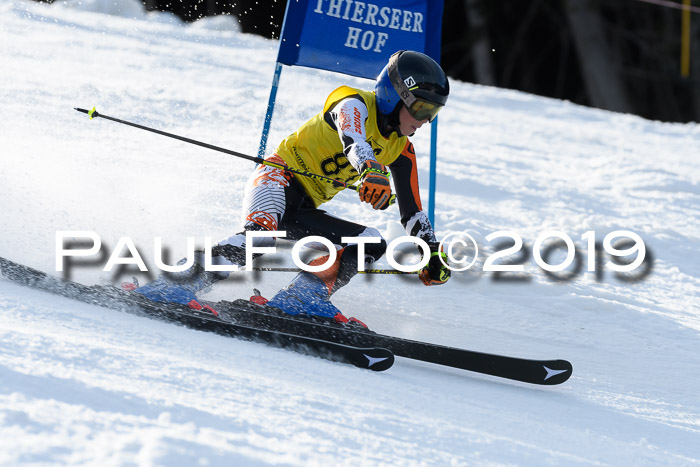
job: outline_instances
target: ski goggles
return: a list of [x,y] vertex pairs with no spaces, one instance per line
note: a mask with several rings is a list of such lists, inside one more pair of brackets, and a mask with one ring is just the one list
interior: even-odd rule
[[414,102],[410,105],[406,106],[412,117],[419,121],[429,120],[431,123],[443,106],[418,98],[415,98]]
[[415,96],[411,91],[419,88],[413,81],[413,77],[409,77],[405,80],[402,79],[398,70],[398,60],[400,53],[399,51],[391,56],[388,65],[388,76],[394,88],[397,92],[400,98],[413,118],[420,121],[429,120],[431,123],[443,106]]

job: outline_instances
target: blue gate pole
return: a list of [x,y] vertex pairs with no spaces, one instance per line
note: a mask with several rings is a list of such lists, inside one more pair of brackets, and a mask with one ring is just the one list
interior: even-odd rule
[[435,230],[435,217],[434,219],[435,206],[436,170],[437,154],[437,129],[438,119],[436,117],[431,124],[431,145],[429,183],[428,212],[429,221],[430,221]]
[[268,136],[275,104],[277,91],[278,90],[280,77],[283,65],[279,62],[276,62],[276,65],[266,114],[257,157],[264,158]]

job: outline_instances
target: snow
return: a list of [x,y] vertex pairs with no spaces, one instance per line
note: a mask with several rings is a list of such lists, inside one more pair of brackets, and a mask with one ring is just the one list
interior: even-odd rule
[[[436,223],[439,238],[464,231],[475,237],[483,251],[473,271],[455,274],[446,286],[426,288],[409,276],[358,276],[334,297],[335,304],[382,333],[487,352],[535,358],[566,358],[574,364],[573,378],[559,387],[537,387],[401,359],[387,372],[375,373],[258,344],[218,336],[54,297],[0,280],[0,465],[268,465],[547,465],[691,465],[700,463],[700,265],[700,125],[662,123],[515,92],[453,81],[450,102],[440,115]],[[0,256],[55,274],[55,231],[86,230],[99,234],[108,255],[121,237],[131,237],[148,265],[153,265],[153,238],[160,236],[174,259],[184,255],[187,236],[222,238],[240,230],[239,206],[252,163],[101,119],[90,120],[72,108],[81,107],[249,154],[256,154],[274,67],[277,42],[240,33],[233,18],[219,17],[185,25],[170,14],[144,13],[130,0],[73,0],[50,5],[10,0],[0,3],[0,205],[2,209]],[[530,247],[542,232],[558,229],[571,237],[586,258],[585,232],[594,231],[598,242],[615,229],[640,234],[654,260],[650,274],[637,282],[622,281],[604,266],[601,280],[585,269],[569,281],[552,282],[529,256],[525,264],[526,281],[497,281],[480,269],[493,247],[484,237],[501,229],[516,232]],[[329,92],[342,83],[370,89],[372,82],[321,71],[286,67],[283,72],[270,138],[271,147],[318,111]],[[378,228],[388,240],[402,235],[396,207],[378,214],[346,192],[325,207],[334,214]],[[212,299],[247,297],[255,286],[268,297],[293,276],[286,273],[236,275],[206,295]],[[415,137],[423,199],[427,200],[429,130],[423,129]],[[105,281],[104,258],[73,268],[71,278],[87,284]],[[282,242],[277,264],[291,266],[289,246]]]

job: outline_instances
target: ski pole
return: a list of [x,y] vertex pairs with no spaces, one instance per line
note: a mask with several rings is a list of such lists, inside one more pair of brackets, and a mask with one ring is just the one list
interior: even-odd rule
[[[192,139],[134,123],[105,115],[97,112],[94,106],[91,110],[78,108],[74,108],[76,111],[87,114],[91,119],[96,118],[101,118],[147,131],[195,145],[234,156],[264,165],[291,172],[295,174],[331,183],[335,186],[358,191],[358,187],[340,180],[307,171],[296,169],[258,157],[248,155],[235,151],[213,145]],[[395,195],[391,195],[390,204],[395,204]]]
[[[418,271],[405,272],[397,270],[389,269],[369,269],[362,271],[358,271],[359,274],[382,274],[413,275],[418,274]],[[255,271],[280,272],[301,272],[301,268],[283,267],[253,267],[252,270]]]

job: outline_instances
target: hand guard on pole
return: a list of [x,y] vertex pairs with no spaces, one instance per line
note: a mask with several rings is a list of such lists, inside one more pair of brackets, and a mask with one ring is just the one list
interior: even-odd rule
[[389,173],[386,166],[375,161],[366,161],[362,167],[359,189],[358,191],[361,201],[366,202],[372,205],[374,209],[385,210],[391,203],[391,187],[389,179]]
[[430,242],[429,245],[431,254],[429,262],[419,273],[419,277],[424,285],[428,286],[444,284],[451,276],[451,272],[447,265],[447,256],[442,250],[438,242]]

